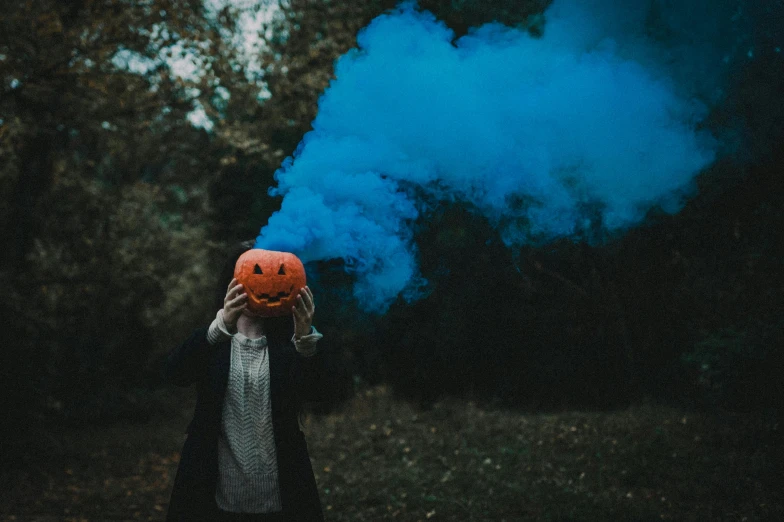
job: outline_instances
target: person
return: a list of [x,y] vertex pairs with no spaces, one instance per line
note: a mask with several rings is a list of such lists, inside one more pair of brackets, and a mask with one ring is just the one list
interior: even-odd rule
[[300,427],[299,415],[304,401],[317,401],[327,395],[329,384],[323,351],[319,345],[323,336],[312,325],[315,309],[313,294],[309,287],[301,288],[290,317],[261,318],[247,312],[247,294],[233,276],[234,265],[239,256],[253,245],[245,241],[233,249],[222,272],[221,283],[222,302],[212,323],[193,332],[189,338],[167,356],[164,366],[164,378],[178,386],[196,385],[197,400],[193,417],[188,427],[167,513],[166,521],[219,521],[314,522],[324,520],[305,439]]

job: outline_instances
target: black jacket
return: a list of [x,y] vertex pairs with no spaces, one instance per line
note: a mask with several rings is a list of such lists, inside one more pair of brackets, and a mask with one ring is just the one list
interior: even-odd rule
[[[228,377],[230,362],[230,340],[211,346],[206,337],[207,327],[194,332],[183,344],[168,355],[164,370],[166,379],[181,387],[196,383],[197,389],[197,401],[193,418],[186,431],[188,435],[183,447],[166,521],[215,521],[217,511],[215,496],[218,473],[218,438],[221,428],[222,408]],[[323,350],[308,358],[301,356],[290,342],[276,342],[269,340],[270,393],[273,428],[277,453],[280,493],[286,521],[313,522],[324,520],[304,436],[299,428],[298,417],[303,401],[318,400],[327,394],[329,386]]]

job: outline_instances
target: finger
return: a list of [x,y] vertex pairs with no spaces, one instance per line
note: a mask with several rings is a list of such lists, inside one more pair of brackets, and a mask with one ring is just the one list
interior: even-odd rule
[[224,306],[228,306],[234,298],[235,299],[238,295],[242,295],[244,294],[243,290],[242,285],[236,285],[233,289],[229,290],[224,298]]
[[232,278],[232,279],[229,284],[227,290],[227,294],[236,284],[237,286],[238,282],[236,278]]
[[305,305],[306,310],[310,312],[314,309],[314,305],[312,295],[308,291],[306,287],[300,290],[300,294]]
[[241,294],[228,301],[227,306],[232,307],[240,306],[239,305],[240,303],[247,302],[248,297],[246,293],[241,293]]
[[243,292],[244,288],[243,285],[238,283],[238,284],[231,289],[228,294],[229,295],[233,297],[234,297],[238,295]]
[[303,316],[307,311],[303,298],[301,294],[296,295],[296,301],[295,306],[299,315]]
[[312,292],[309,286],[305,286],[305,289],[309,296],[311,300],[315,307],[315,300]]
[[229,315],[233,318],[233,322],[237,323],[236,322],[241,315],[248,309],[248,303],[241,303],[235,307],[231,308],[225,313]]
[[299,314],[303,319],[308,317],[309,311],[307,303],[305,299],[302,294],[297,294],[296,307]]
[[297,295],[297,306],[301,311],[306,312],[308,311],[307,301],[304,294],[304,289],[300,289]]
[[237,319],[248,306],[247,303],[242,303],[234,307],[231,307],[224,309],[224,318],[229,317],[232,322],[236,322]]

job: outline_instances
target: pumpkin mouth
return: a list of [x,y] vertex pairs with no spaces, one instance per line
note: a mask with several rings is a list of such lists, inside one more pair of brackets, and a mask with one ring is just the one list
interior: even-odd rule
[[265,293],[256,294],[256,298],[261,301],[266,301],[268,305],[280,305],[282,299],[288,298],[290,296],[290,292],[281,291],[274,295],[272,295]]

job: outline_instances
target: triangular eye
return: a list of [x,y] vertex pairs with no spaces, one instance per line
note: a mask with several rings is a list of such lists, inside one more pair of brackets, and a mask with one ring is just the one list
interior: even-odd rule
[[262,270],[257,263],[254,268],[254,274],[263,274]]
[[279,275],[285,275],[285,271],[284,266],[285,265],[281,264],[278,274]]

